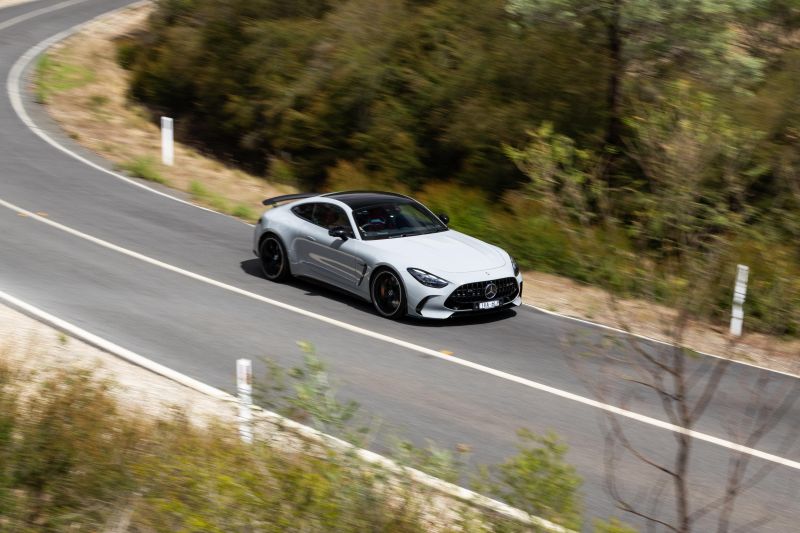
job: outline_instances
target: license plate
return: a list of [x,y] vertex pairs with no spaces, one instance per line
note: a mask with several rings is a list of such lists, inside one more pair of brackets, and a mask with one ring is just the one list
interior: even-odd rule
[[480,302],[477,304],[477,308],[482,310],[495,308],[500,306],[500,300],[490,300],[492,301]]

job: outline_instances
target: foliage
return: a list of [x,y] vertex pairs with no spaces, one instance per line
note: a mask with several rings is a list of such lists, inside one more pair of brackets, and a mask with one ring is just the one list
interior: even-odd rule
[[[527,430],[520,430],[519,452],[503,464],[481,469],[473,484],[476,490],[498,498],[533,515],[539,516],[571,528],[578,528],[580,523],[580,507],[578,491],[581,481],[574,469],[564,459],[566,448],[554,434],[539,436]],[[338,435],[364,434],[364,429],[352,430],[352,422],[358,406],[352,402],[340,403],[331,385],[324,365],[311,344],[300,342],[300,346],[304,353],[304,366],[285,372],[273,362],[267,361],[268,371],[265,378],[256,382],[257,397],[266,407],[279,409],[287,415]],[[407,440],[396,439],[391,446],[391,457],[401,465],[412,467],[453,483],[457,483],[466,476],[465,461],[469,448],[462,445],[453,452],[430,442],[422,448]],[[500,520],[494,526],[496,531],[518,531],[518,525],[507,524]],[[288,385],[287,378],[293,379],[293,386]],[[471,521],[465,516],[465,526]]]
[[600,199],[605,198],[604,183],[591,173],[597,166],[596,158],[591,152],[577,148],[575,142],[567,136],[556,133],[551,123],[545,121],[538,130],[528,132],[529,142],[523,150],[508,146],[504,147],[508,156],[530,180],[528,186],[532,195],[540,201],[549,212],[565,210],[561,217],[585,225],[592,222],[593,210]]
[[[509,155],[530,179],[529,190],[547,215],[560,222],[572,254],[556,271],[608,287],[614,292],[641,294],[688,312],[688,317],[728,319],[736,262],[751,265],[754,269],[746,306],[749,328],[782,335],[797,333],[800,322],[800,287],[794,281],[799,270],[797,254],[784,243],[779,231],[767,230],[768,224],[757,226],[753,223],[763,217],[747,192],[752,186],[759,166],[756,153],[764,134],[746,130],[722,111],[714,97],[683,83],[674,85],[658,102],[643,107],[640,114],[626,122],[631,133],[622,149],[635,161],[647,180],[646,190],[629,187],[609,187],[598,169],[605,161],[586,151],[577,148],[572,140],[555,132],[547,123],[529,134],[529,144],[522,149],[506,148]],[[571,265],[586,265],[586,272],[579,272]]]
[[[305,447],[294,451],[275,448],[268,440],[243,445],[235,428],[216,420],[197,427],[182,410],[174,408],[168,417],[154,419],[119,405],[112,392],[117,384],[97,378],[91,371],[66,368],[50,372],[38,383],[0,359],[0,508],[2,529],[22,532],[123,530],[140,531],[333,531],[367,531],[412,532],[430,530],[430,509],[426,509],[429,497],[424,488],[400,478],[390,482],[386,471],[330,449]],[[499,466],[488,469],[482,485],[496,495],[532,511],[541,510],[560,523],[576,525],[578,481],[572,468],[562,461],[565,449],[553,435],[541,437],[523,431],[520,453]],[[313,412],[320,420],[332,418],[327,413],[338,413],[334,426],[352,419],[341,412],[352,407],[336,403],[324,370],[309,344],[302,344],[305,360],[302,376],[297,375],[296,405]],[[401,441],[397,456],[400,462],[456,482],[463,474],[460,460],[432,444],[425,450]],[[521,531],[520,525],[464,508],[453,527],[463,531]],[[282,384],[273,381],[274,391],[285,390]],[[440,523],[441,531],[454,530]]]
[[637,530],[615,518],[613,518],[608,521],[598,520],[594,521],[594,533],[637,533]]
[[161,174],[157,167],[157,163],[154,158],[147,156],[140,156],[123,163],[116,165],[119,169],[127,172],[135,177],[161,184],[168,184],[168,180]]
[[[339,457],[334,452],[318,454],[282,452],[262,442],[251,446],[240,443],[235,428],[216,422],[203,429],[192,424],[180,410],[171,417],[155,421],[120,408],[110,391],[112,383],[95,378],[90,371],[58,370],[38,385],[0,360],[0,529],[23,532],[124,530],[141,531],[284,531],[291,528],[307,531],[369,531],[420,532],[428,529],[412,492],[389,486],[380,470]],[[26,395],[19,395],[18,384],[25,383]]]
[[536,516],[542,517],[569,528],[578,529],[580,525],[580,504],[577,492],[581,482],[573,467],[563,461],[567,449],[554,434],[540,436],[526,430],[520,430],[519,435],[522,442],[519,446],[519,453],[498,466],[491,468],[484,468],[481,476],[475,483],[476,489],[495,496],[518,508]]
[[189,185],[189,192],[194,200],[207,205],[216,210],[237,217],[247,220],[254,220],[258,218],[255,212],[251,207],[241,204],[231,204],[226,198],[219,194],[210,190],[202,183],[196,180],[192,180]]
[[94,80],[94,73],[91,69],[65,64],[45,53],[38,59],[36,67],[36,101],[44,105],[52,95],[80,87]]
[[[108,393],[108,383],[96,380],[87,372],[61,370],[38,386],[35,394],[3,406],[7,441],[3,447],[2,508],[6,510],[4,527],[17,531],[60,531],[80,523],[83,530],[102,524],[106,502],[128,496],[133,486],[128,470],[135,460],[136,452],[132,441],[143,436],[141,422],[132,420],[120,425],[115,424],[119,417],[115,403]],[[9,383],[2,383],[2,397],[9,399]]]
[[667,3],[653,2],[649,0],[605,0],[594,3],[589,9],[583,2],[571,0],[509,0],[507,9],[523,23],[532,25],[559,24],[570,26],[598,37],[593,24],[599,23],[605,27],[612,25],[616,16],[621,40],[622,62],[633,83],[650,83],[667,75],[684,77],[689,76],[710,83],[722,84],[749,83],[757,79],[765,62],[755,55],[756,50],[742,46],[742,28],[737,28],[736,24],[749,16],[755,16],[764,3],[758,0],[674,0]]
[[[665,301],[682,276],[670,274],[645,281],[642,274],[673,268],[687,224],[699,229],[692,239],[727,239],[731,260],[756,247],[779,249],[781,272],[773,268],[768,283],[792,278],[800,269],[800,258],[785,243],[800,237],[798,70],[795,30],[800,23],[797,6],[780,0],[654,2],[606,0],[588,6],[573,0],[359,0],[288,2],[281,0],[160,0],[146,32],[119,42],[119,61],[132,71],[131,94],[159,112],[167,110],[214,153],[279,181],[310,189],[376,188],[417,193],[438,210],[450,213],[454,227],[507,248],[523,265],[603,285],[623,294],[643,294]],[[798,332],[794,284],[788,281],[790,311],[774,325],[758,316],[778,317],[774,304],[749,300],[757,328],[786,333]],[[722,317],[720,308],[706,311],[706,317]],[[201,200],[228,209],[219,199]]]
[[392,448],[391,457],[400,464],[420,470],[440,479],[453,483],[457,483],[462,475],[464,464],[461,458],[462,452],[458,450],[460,456],[455,456],[450,450],[441,448],[430,442],[424,448],[415,446],[412,442],[405,440],[399,440]]
[[366,428],[352,429],[359,406],[354,401],[342,402],[337,398],[335,386],[331,384],[325,363],[317,355],[314,346],[306,342],[297,342],[303,354],[303,365],[292,368],[288,371],[266,358],[267,374],[255,384],[256,397],[261,405],[274,410],[283,415],[330,434],[334,434],[355,443],[362,444]]
[[[291,164],[293,174],[307,187],[318,187],[338,161],[347,160],[378,179],[416,187],[432,178],[446,178],[494,191],[512,186],[522,178],[504,156],[501,145],[519,138],[528,123],[543,116],[581,136],[591,135],[598,105],[591,91],[575,89],[599,80],[588,64],[572,62],[576,49],[597,65],[604,61],[574,34],[562,31],[508,31],[511,19],[502,0],[417,2],[353,0],[326,4],[326,9],[302,10],[288,16],[278,0],[258,2],[258,9],[248,2],[199,0],[183,3],[162,1],[134,52],[123,42],[120,59],[133,73],[132,94],[157,108],[167,108],[219,154],[232,156],[253,169],[264,170],[274,158]],[[566,106],[562,94],[582,103],[579,109]],[[536,60],[544,54],[549,58],[545,64]]]

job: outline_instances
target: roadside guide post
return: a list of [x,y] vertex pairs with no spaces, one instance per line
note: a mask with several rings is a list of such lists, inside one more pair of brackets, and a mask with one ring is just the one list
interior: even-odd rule
[[173,123],[173,118],[161,116],[161,129],[162,151],[162,162],[167,165],[172,166],[174,163],[174,146]]
[[730,326],[730,333],[735,336],[741,336],[744,316],[743,305],[745,301],[749,274],[749,270],[748,266],[739,264],[737,267],[737,273],[733,299],[732,312]]
[[253,439],[252,422],[252,413],[251,409],[252,403],[252,367],[251,360],[247,359],[237,359],[237,389],[239,401],[239,410],[238,414],[239,422],[239,432],[241,440],[246,443],[252,443]]

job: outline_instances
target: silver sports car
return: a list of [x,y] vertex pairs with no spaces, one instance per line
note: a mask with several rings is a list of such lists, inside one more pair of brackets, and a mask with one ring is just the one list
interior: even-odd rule
[[278,282],[292,276],[312,278],[340,288],[372,303],[380,316],[395,319],[408,315],[412,316],[441,319],[464,313],[476,313],[521,305],[522,279],[514,259],[502,249],[448,228],[447,215],[436,215],[411,197],[385,192],[351,191],[326,194],[296,194],[267,199],[263,203],[274,207],[266,211],[255,226],[253,245],[267,279]]

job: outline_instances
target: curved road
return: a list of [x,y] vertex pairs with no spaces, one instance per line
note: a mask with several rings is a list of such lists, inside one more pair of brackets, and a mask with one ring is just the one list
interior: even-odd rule
[[[214,386],[232,391],[235,358],[268,356],[287,367],[300,362],[296,340],[313,342],[339,384],[342,396],[354,399],[382,420],[386,432],[446,446],[469,443],[476,463],[498,462],[514,453],[517,429],[525,427],[537,432],[556,431],[571,448],[568,457],[584,479],[583,492],[587,519],[619,514],[604,487],[603,432],[605,410],[584,400],[593,398],[581,379],[592,381],[599,371],[589,359],[577,374],[561,341],[571,335],[593,343],[607,334],[602,329],[525,307],[498,317],[441,324],[411,321],[395,323],[376,317],[368,306],[302,281],[279,286],[261,279],[250,249],[251,228],[240,221],[153,193],[90,166],[48,144],[23,123],[4,88],[0,102],[0,289],[122,346]],[[739,501],[733,521],[749,531],[795,532],[800,521],[800,449],[796,441],[800,408],[792,404],[783,420],[754,447],[772,456],[750,458],[750,472],[768,465],[768,474]],[[694,439],[690,481],[698,503],[722,490],[730,457],[731,428],[750,415],[746,390],[766,371],[736,363],[730,368],[706,414],[694,429],[712,438]],[[104,12],[128,4],[129,0],[41,0],[0,10],[0,79],[6,80],[18,59],[37,43]],[[609,385],[609,398],[634,414],[618,419],[638,447],[655,457],[668,458],[674,453],[675,432],[652,421],[667,421],[656,398],[636,393],[621,379]],[[641,495],[657,484],[655,472],[627,457],[616,467],[627,494]],[[66,139],[23,89],[22,103],[36,126],[73,151],[107,169],[109,165]],[[795,390],[800,380],[771,372],[768,390]],[[689,362],[699,380],[706,379],[710,357]],[[21,216],[19,209],[41,214],[62,226],[49,225],[33,216]],[[673,504],[664,496],[660,512],[670,520]],[[711,529],[713,522],[705,521],[696,530]],[[442,349],[453,353],[453,357],[433,355]],[[12,78],[11,94],[21,90]],[[86,239],[87,235],[120,248]]]

